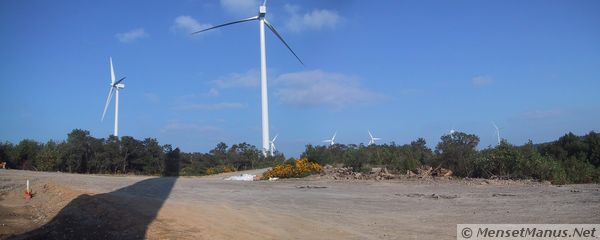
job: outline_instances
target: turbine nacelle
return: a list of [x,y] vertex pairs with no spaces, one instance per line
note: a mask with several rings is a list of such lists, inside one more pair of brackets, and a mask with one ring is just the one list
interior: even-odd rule
[[266,7],[265,5],[261,5],[259,8],[259,10],[258,17],[260,18],[264,18],[266,14]]
[[109,84],[110,87],[114,88],[123,89],[125,88],[125,84],[121,83],[117,84]]

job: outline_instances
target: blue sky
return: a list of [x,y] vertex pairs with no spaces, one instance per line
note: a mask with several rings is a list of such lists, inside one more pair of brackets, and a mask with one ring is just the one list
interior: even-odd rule
[[[279,134],[276,146],[288,156],[298,155],[308,143],[319,144],[337,130],[339,143],[367,143],[369,129],[384,142],[406,143],[423,136],[432,147],[452,128],[481,136],[481,146],[494,145],[495,138],[492,120],[502,128],[501,136],[515,144],[550,141],[569,131],[579,134],[600,129],[600,1],[290,1],[270,0],[267,17],[307,65],[302,66],[270,32],[266,32],[271,135]],[[100,120],[109,85],[109,56],[113,57],[117,77],[127,76],[120,100],[120,134],[138,138],[155,137],[162,143],[181,147],[185,151],[208,151],[221,141],[231,144],[245,142],[261,146],[258,22],[248,22],[193,36],[187,34],[196,29],[256,15],[260,2],[255,0],[175,1],[8,1],[0,1],[0,140],[15,142],[27,137],[41,141],[51,139],[62,140],[74,128],[88,129],[94,137],[107,137],[113,130],[114,104],[110,108],[104,123]]]

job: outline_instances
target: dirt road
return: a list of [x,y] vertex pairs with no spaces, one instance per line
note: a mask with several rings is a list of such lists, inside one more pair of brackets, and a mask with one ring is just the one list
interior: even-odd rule
[[[463,223],[600,223],[600,184],[555,186],[538,183],[506,181],[458,180],[337,181],[313,178],[276,181],[244,182],[223,180],[227,175],[169,178],[126,176],[106,176],[0,170],[0,239],[104,239],[109,238],[132,239],[389,239],[456,239],[456,224]],[[35,195],[31,200],[24,200],[22,195],[26,178],[31,180]],[[256,173],[261,171],[251,171],[243,173]]]

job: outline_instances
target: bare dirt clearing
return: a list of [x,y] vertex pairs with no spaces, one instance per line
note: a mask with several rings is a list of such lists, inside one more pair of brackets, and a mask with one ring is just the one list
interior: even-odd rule
[[[0,239],[104,239],[108,238],[133,239],[386,239],[455,239],[457,223],[600,223],[600,184],[556,186],[529,182],[469,180],[388,180],[384,181],[362,180],[340,181],[315,177],[287,180],[250,182],[238,181],[223,181],[224,177],[244,173],[257,174],[259,170],[204,177],[165,178],[132,176],[108,176],[0,170]],[[26,179],[31,179],[35,196],[29,200],[22,199]]]

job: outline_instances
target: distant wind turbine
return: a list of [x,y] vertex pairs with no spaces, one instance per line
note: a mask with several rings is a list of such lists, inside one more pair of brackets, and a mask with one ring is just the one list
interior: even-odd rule
[[495,129],[497,137],[497,141],[499,145],[501,141],[500,134],[500,128],[498,128],[498,127],[493,121],[491,122]]
[[330,146],[333,146],[335,143],[335,138],[337,134],[337,133],[336,131],[331,139],[323,140],[323,142],[331,143],[330,144]]
[[368,131],[370,138],[368,145],[376,144],[375,143],[376,140],[381,140],[381,138],[377,138],[373,137],[373,136],[370,131],[369,129]]
[[115,115],[114,132],[113,136],[118,137],[118,124],[119,102],[119,91],[120,89],[124,89],[125,85],[121,82],[127,77],[124,77],[116,81],[113,64],[112,62],[112,58],[108,58],[110,59],[111,82],[109,88],[109,92],[104,109],[101,120],[102,122],[104,118],[114,92],[115,98]]
[[451,135],[457,131],[454,127],[453,125],[451,129],[451,130],[447,133]]
[[278,134],[270,141],[270,145],[269,147],[270,151],[270,155],[273,156],[274,156],[274,152],[276,151],[275,143],[274,143],[278,136]]
[[191,33],[193,34],[197,34],[205,31],[239,23],[257,20],[259,21],[260,44],[261,66],[261,98],[262,120],[262,143],[263,147],[262,151],[265,156],[269,152],[269,120],[268,107],[267,84],[267,77],[266,54],[264,26],[266,25],[297,59],[302,65],[305,65],[277,31],[274,26],[265,19],[266,11],[266,0],[259,7],[259,11],[258,16],[255,16],[227,23],[204,29]]

